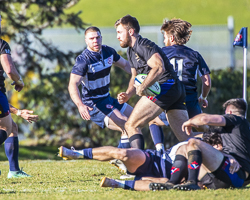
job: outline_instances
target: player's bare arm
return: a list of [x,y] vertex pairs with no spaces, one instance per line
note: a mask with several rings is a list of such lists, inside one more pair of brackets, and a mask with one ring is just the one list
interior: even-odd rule
[[81,116],[84,120],[90,120],[89,110],[91,110],[94,108],[91,108],[83,104],[81,98],[80,99],[80,94],[78,86],[80,85],[82,78],[82,76],[71,73],[70,75],[70,79],[69,83],[68,88],[69,93],[72,100],[76,105],[78,108],[79,112]]
[[202,92],[199,98],[198,99],[201,104],[202,102],[202,105],[205,109],[208,105],[208,103],[207,99],[206,99],[211,88],[211,79],[209,74],[204,74],[206,75],[201,76],[202,86]]
[[127,102],[136,92],[134,85],[134,81],[137,74],[136,70],[133,68],[131,68],[131,78],[129,82],[128,88],[127,88],[126,92],[122,92],[117,95],[118,102],[121,104]]
[[35,122],[37,122],[39,118],[38,115],[33,115],[33,112],[35,111],[24,109],[20,110],[16,108],[10,104],[9,103],[10,111],[11,113],[21,117],[30,123]]
[[192,127],[196,127],[196,128],[203,125],[220,126],[224,126],[226,125],[226,121],[224,117],[221,115],[212,115],[204,113],[202,113],[200,114],[195,116],[187,121],[183,123],[182,127],[182,131],[186,131],[186,133],[190,136]]
[[126,60],[122,57],[120,57],[120,58],[117,62],[113,63],[116,64],[114,65],[120,67],[122,69],[126,72],[130,74],[131,74],[131,67],[128,61]]
[[146,92],[144,92],[148,87],[152,85],[157,81],[158,81],[161,74],[164,73],[165,69],[164,67],[164,63],[162,59],[162,58],[159,53],[156,53],[151,56],[151,57],[147,62],[148,65],[152,68],[149,73],[147,77],[143,82],[142,84],[137,87],[136,91],[137,95],[141,96]]
[[17,92],[21,91],[24,86],[24,84],[21,77],[17,71],[11,57],[11,55],[7,54],[3,54],[0,56],[1,58],[1,63],[6,74],[10,79],[14,81],[12,84],[13,85],[15,85],[15,90],[19,91]]

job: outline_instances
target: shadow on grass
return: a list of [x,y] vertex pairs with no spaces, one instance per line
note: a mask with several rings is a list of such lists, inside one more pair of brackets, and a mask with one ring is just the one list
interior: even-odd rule
[[[37,146],[19,146],[19,160],[25,160],[46,159],[57,160],[61,160],[61,158],[57,157],[58,149],[57,149],[58,147]],[[7,158],[5,154],[4,145],[0,145],[0,161],[7,161]]]

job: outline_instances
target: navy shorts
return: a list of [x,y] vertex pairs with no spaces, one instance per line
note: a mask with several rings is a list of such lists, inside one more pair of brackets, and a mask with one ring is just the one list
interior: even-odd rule
[[5,94],[5,92],[4,94],[1,90],[0,92],[0,118],[2,118],[10,114],[10,112],[8,100]]
[[122,109],[123,110],[126,104],[119,104],[119,102],[115,99],[109,96],[108,97],[100,99],[99,101],[96,101],[92,111],[89,111],[90,117],[91,115],[91,120],[96,123],[96,124],[102,128],[106,127],[105,126],[104,119],[107,115],[109,117],[115,108],[116,109],[117,109],[123,113]]
[[198,101],[198,99],[197,99],[193,101],[186,101],[186,104],[189,117],[190,118],[194,117],[194,116],[199,114],[203,112],[202,111]]
[[161,87],[161,92],[159,95],[155,96],[148,96],[148,100],[149,99],[155,103],[160,107],[166,111],[174,109],[187,110],[185,101],[186,95],[185,89],[184,85],[178,80],[170,79],[164,83],[160,85]]
[[146,157],[144,164],[139,167],[138,168],[134,173],[127,173],[135,175],[135,180],[138,180],[142,178],[143,177],[163,177],[170,178],[170,170],[172,166],[172,162],[168,155],[167,156],[166,152],[158,152],[155,150],[148,149],[143,151]]
[[208,173],[201,179],[201,183],[207,187],[207,188],[212,189],[227,188],[231,187],[238,188],[243,186],[244,181],[246,177],[244,170],[243,171],[241,167],[239,171],[238,171],[233,174],[232,175],[229,171],[230,166],[230,162],[228,158],[226,157],[225,157],[220,167],[215,171],[216,172]]

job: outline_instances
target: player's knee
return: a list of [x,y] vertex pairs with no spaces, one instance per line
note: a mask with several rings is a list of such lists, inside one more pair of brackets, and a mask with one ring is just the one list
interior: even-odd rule
[[117,159],[118,159],[122,161],[123,161],[123,162],[128,160],[128,150],[126,149],[118,149],[117,154]]
[[18,136],[18,127],[16,123],[14,121],[12,124],[12,133],[10,133],[14,135],[12,136]]
[[201,141],[199,140],[194,138],[190,138],[188,141],[188,146],[192,146],[199,145],[197,144]]

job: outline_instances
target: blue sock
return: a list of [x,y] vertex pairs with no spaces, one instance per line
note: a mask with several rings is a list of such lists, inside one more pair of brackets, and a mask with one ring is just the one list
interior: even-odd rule
[[152,139],[153,139],[154,145],[158,144],[159,143],[164,143],[164,136],[163,131],[161,127],[154,124],[153,124],[149,126],[150,131]]
[[7,157],[9,161],[10,172],[11,171],[18,171],[20,170],[18,160],[19,146],[18,137],[8,137],[5,142],[4,148],[5,146],[5,152]]
[[134,190],[134,186],[135,182],[134,180],[127,180],[129,181],[125,181],[125,188],[124,189],[130,190],[128,189],[133,190]]
[[7,132],[5,130],[1,129],[0,130],[0,146],[7,138]]
[[86,148],[88,149],[83,149],[84,157],[86,159],[93,159],[92,150],[92,148]]
[[128,136],[122,136],[118,146],[118,148],[131,148]]

